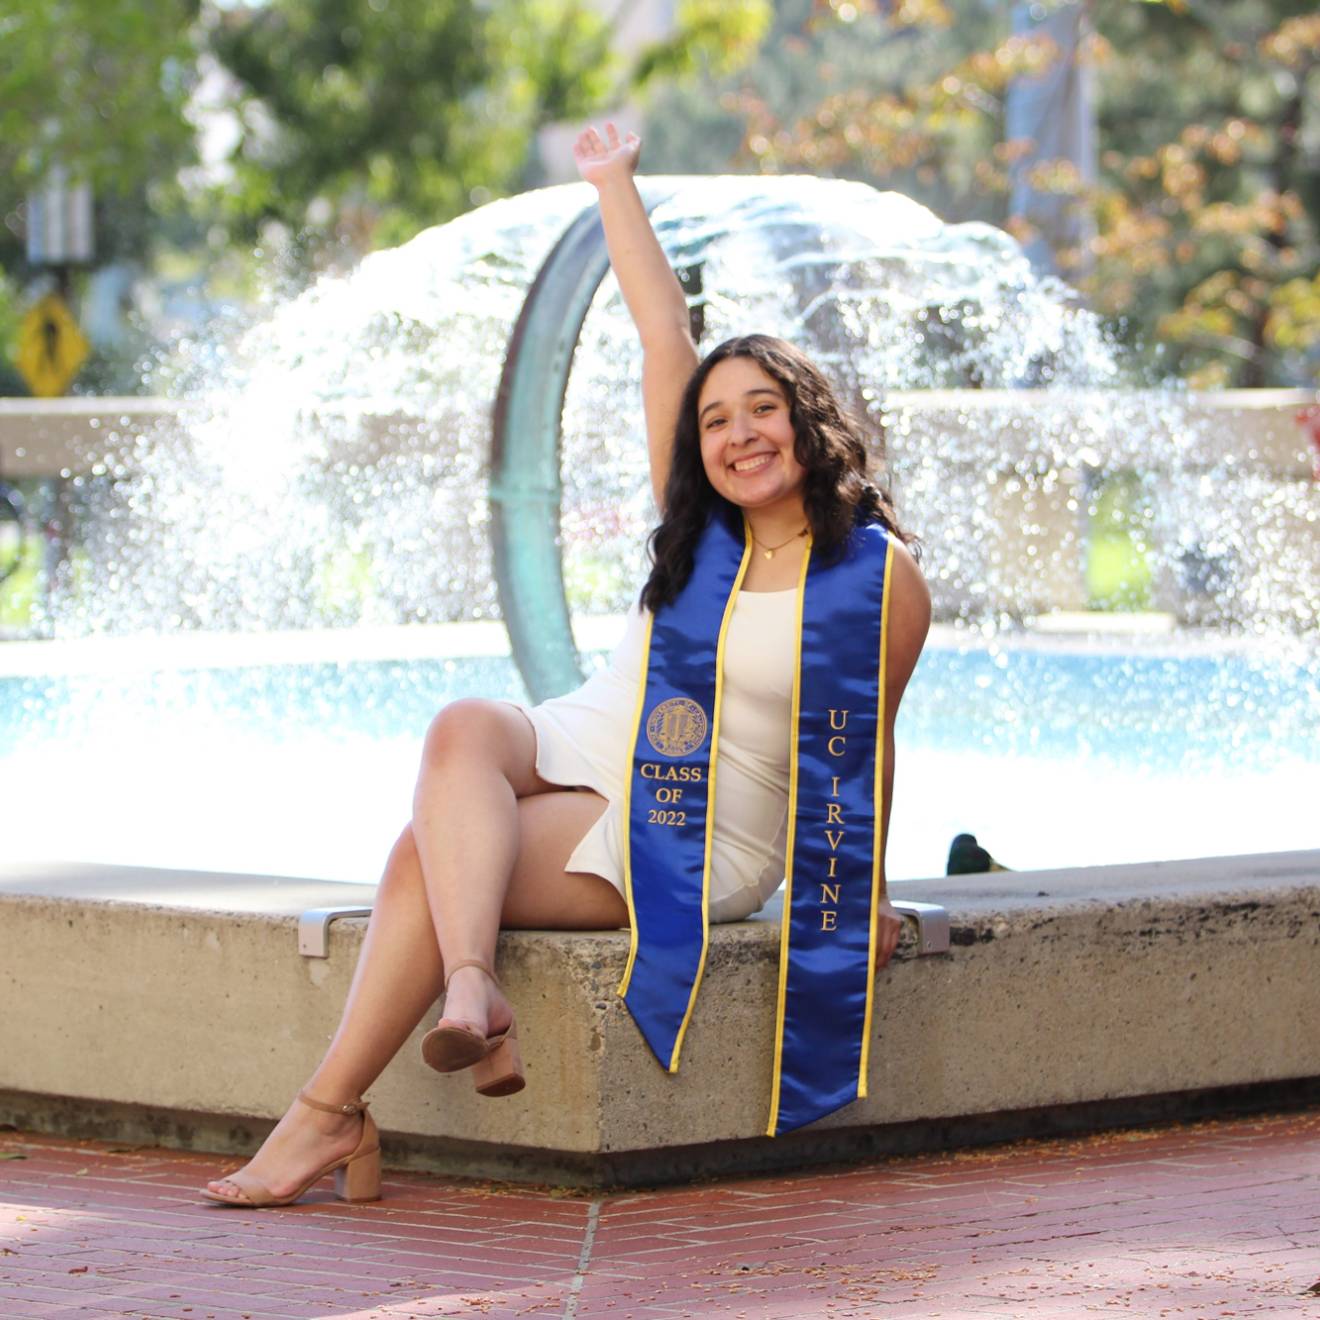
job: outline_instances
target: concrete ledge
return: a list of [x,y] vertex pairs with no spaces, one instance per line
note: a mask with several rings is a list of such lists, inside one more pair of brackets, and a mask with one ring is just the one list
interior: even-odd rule
[[[785,1139],[761,1137],[768,1102],[779,911],[714,929],[709,964],[678,1076],[662,1072],[613,993],[627,954],[627,933],[505,932],[499,950],[500,971],[518,1010],[529,1088],[508,1100],[477,1098],[467,1077],[439,1078],[420,1062],[415,1035],[372,1091],[391,1159],[416,1167],[541,1180],[620,1184],[912,1149],[947,1140],[978,1140],[1211,1108],[1312,1098],[1320,1055],[1320,851],[1127,866],[950,878],[894,885],[895,896],[945,905],[954,927],[951,954],[918,959],[907,943],[878,979],[869,1098]],[[298,956],[296,916],[307,907],[370,902],[371,886],[107,867],[0,866],[0,985],[11,1011],[0,1016],[0,1122],[221,1150],[247,1150],[308,1075],[335,1027],[366,923],[348,919],[332,927],[328,960]]]

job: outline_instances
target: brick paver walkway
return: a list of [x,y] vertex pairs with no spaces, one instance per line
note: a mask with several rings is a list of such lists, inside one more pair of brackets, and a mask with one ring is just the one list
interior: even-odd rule
[[354,1207],[335,1201],[327,1181],[297,1208],[248,1212],[202,1203],[192,1190],[232,1160],[0,1131],[0,1316],[12,1320],[52,1316],[246,1319],[480,1316],[625,1317],[1074,1317],[1118,1314],[1148,1317],[1320,1316],[1320,1108],[1304,1112],[1123,1131],[797,1173],[604,1196],[400,1174],[387,1176],[385,1201]]

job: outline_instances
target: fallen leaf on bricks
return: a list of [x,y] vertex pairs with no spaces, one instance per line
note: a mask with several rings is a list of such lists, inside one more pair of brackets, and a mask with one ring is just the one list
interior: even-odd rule
[[5,1152],[0,1154],[0,1160],[23,1160],[28,1158],[25,1154]]

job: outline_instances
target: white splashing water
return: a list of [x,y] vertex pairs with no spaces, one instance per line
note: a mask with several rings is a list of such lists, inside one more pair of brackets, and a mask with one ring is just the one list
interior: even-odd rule
[[[1316,681],[1318,486],[1273,471],[1180,388],[1140,372],[1066,285],[1036,278],[1009,237],[986,225],[947,225],[911,200],[851,182],[780,178],[678,180],[653,219],[675,266],[700,267],[706,346],[748,330],[783,335],[821,362],[855,412],[887,437],[887,468],[903,521],[922,536],[937,618],[955,625],[955,646],[982,655],[1052,611],[1079,577],[1099,475],[1128,470],[1139,485],[1154,600],[1188,626],[1239,638],[1232,682],[1172,676],[1157,698],[1136,698],[1132,672],[1110,665],[1079,732],[1074,687],[1045,675],[1031,688],[985,671],[969,681],[1012,698],[967,712],[961,748],[913,715],[905,816],[941,833],[981,812],[992,832],[1026,798],[1014,863],[1061,866],[1078,801],[1126,794],[1169,727],[1214,727],[1217,747],[1288,819],[1320,798],[1319,740],[1320,688]],[[510,334],[531,280],[565,227],[593,198],[578,184],[493,203],[267,309],[253,322],[186,343],[153,370],[149,385],[178,403],[177,421],[151,432],[105,427],[104,479],[84,484],[80,570],[39,626],[57,637],[336,630],[497,618],[486,501],[491,413]],[[614,278],[606,276],[583,326],[563,407],[563,557],[571,606],[579,617],[618,614],[637,594],[652,518],[640,404],[640,353]],[[421,699],[334,774],[321,739],[303,736],[314,767],[269,726],[295,689],[251,702],[246,717],[193,680],[176,686],[156,672],[150,701],[124,698],[100,753],[88,730],[105,724],[106,690],[93,679],[25,697],[15,723],[28,761],[8,785],[9,801],[44,800],[30,785],[33,766],[69,764],[59,729],[72,735],[107,827],[134,808],[107,795],[131,727],[144,754],[142,776],[183,754],[168,724],[183,711],[240,748],[206,793],[262,761],[285,767],[279,782],[317,784],[316,801],[369,766],[378,786],[428,705],[469,689],[400,673]],[[311,671],[298,687],[326,733],[353,722],[323,677]],[[1176,760],[1161,767],[1165,823],[1192,800],[1219,802],[1204,779],[1197,795]],[[1128,747],[1129,771],[1088,781],[1090,750],[1106,741]],[[896,833],[898,875],[936,869],[930,838],[910,846]],[[267,859],[268,869],[327,869],[356,854],[347,836],[302,868]],[[961,679],[936,672],[926,703],[959,710]],[[1216,838],[1216,851],[1302,845],[1285,829],[1255,843]],[[1160,813],[1132,835],[1135,858],[1156,855]],[[398,822],[382,798],[370,836],[372,849]],[[370,805],[361,795],[338,813],[355,826]],[[274,821],[259,856],[284,859]],[[986,788],[1011,758],[1014,791]],[[1271,731],[1288,730],[1287,757],[1271,755]],[[1224,796],[1246,802],[1242,782],[1219,779]],[[1060,728],[1074,736],[1024,762]],[[55,731],[42,752],[27,735],[39,726]],[[257,797],[230,812],[255,822]],[[1125,860],[1094,846],[1083,860]]]

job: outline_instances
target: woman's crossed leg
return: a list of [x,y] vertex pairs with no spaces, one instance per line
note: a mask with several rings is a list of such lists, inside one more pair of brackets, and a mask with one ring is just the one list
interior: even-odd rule
[[[334,1104],[355,1099],[376,1079],[442,992],[445,962],[478,956],[492,965],[499,928],[610,929],[628,925],[627,906],[613,885],[597,875],[564,871],[572,850],[604,811],[606,801],[595,793],[558,789],[535,774],[535,736],[529,720],[513,706],[497,702],[465,699],[443,709],[428,730],[414,802],[414,813],[389,854],[340,1024],[325,1056],[306,1085],[307,1094]],[[279,1198],[295,1190],[316,1170],[355,1149],[361,1129],[361,1118],[324,1113],[295,1102],[245,1169]],[[470,1022],[491,1035],[509,1025],[510,1007],[498,989],[476,968],[457,971],[446,996],[445,1017]],[[218,1178],[209,1189],[242,1201],[233,1185]]]

